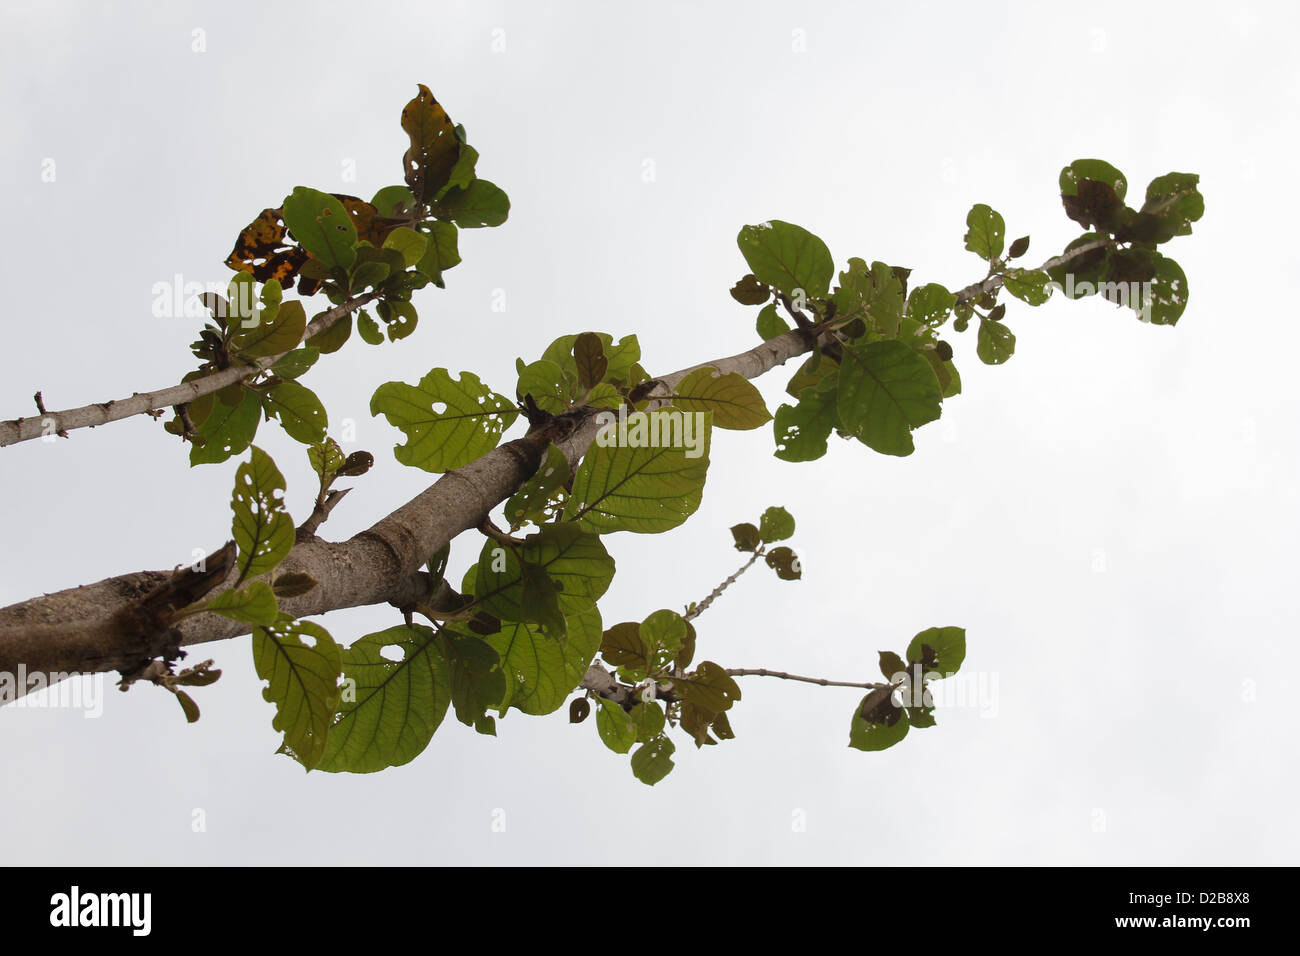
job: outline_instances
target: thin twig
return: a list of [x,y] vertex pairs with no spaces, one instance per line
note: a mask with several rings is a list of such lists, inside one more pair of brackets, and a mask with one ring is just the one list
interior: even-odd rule
[[728,669],[724,672],[731,676],[764,676],[809,683],[824,686],[834,686],[851,687],[865,689],[878,689],[892,685],[881,682],[850,682],[800,676],[784,672],[775,671],[763,668],[753,669],[738,668]]
[[763,552],[762,548],[754,551],[750,559],[741,567],[717,586],[709,595],[683,616],[684,620],[691,620],[697,617],[719,596],[747,570],[751,567]]

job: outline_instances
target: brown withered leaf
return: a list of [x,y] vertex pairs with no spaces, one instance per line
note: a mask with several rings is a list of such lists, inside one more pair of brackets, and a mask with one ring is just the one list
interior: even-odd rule
[[[258,281],[265,283],[275,278],[286,291],[292,289],[299,272],[311,256],[288,235],[281,208],[267,208],[262,211],[255,220],[242,230],[225,264],[233,270],[250,274]],[[304,278],[298,281],[298,288],[301,295],[312,295],[321,287],[319,280]]]

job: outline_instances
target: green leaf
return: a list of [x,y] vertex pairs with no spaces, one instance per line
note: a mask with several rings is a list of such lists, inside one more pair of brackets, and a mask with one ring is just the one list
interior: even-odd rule
[[770,303],[759,311],[756,323],[757,332],[765,341],[790,331],[790,326],[777,312],[776,303]]
[[539,524],[551,515],[547,513],[562,496],[570,474],[568,461],[561,450],[553,444],[548,446],[546,458],[538,470],[521,489],[506,502],[504,513],[512,528],[516,529],[529,520],[536,520]]
[[772,419],[760,392],[742,375],[735,373],[718,375],[715,369],[707,367],[690,372],[674,389],[673,405],[687,412],[713,412],[713,425],[723,429],[746,430],[760,427]]
[[214,402],[210,411],[196,431],[190,453],[191,466],[201,463],[219,463],[243,452],[252,442],[261,419],[261,399],[253,390],[241,390],[241,398],[237,404],[229,407],[221,402]]
[[576,396],[576,379],[567,378],[561,366],[553,361],[542,359],[520,368],[516,392],[521,400],[529,394],[539,409],[554,415],[560,414],[567,410]]
[[435,281],[441,281],[441,273],[462,262],[458,249],[458,230],[456,225],[449,222],[435,221],[430,224],[426,248],[423,256],[416,265],[417,270]]
[[597,713],[597,727],[600,738],[610,750],[620,754],[627,753],[636,742],[636,730],[631,719],[622,706],[615,702],[604,698],[597,698],[599,709]]
[[720,713],[729,709],[734,702],[741,699],[741,691],[734,679],[719,665],[711,661],[704,661],[690,674],[672,679],[674,688],[681,698],[710,713]]
[[901,456],[910,455],[914,449],[911,430],[940,417],[941,389],[934,371],[926,360],[898,341],[877,341],[860,348],[845,348],[840,374],[837,409],[841,427],[880,453]]
[[384,240],[382,248],[395,250],[400,253],[407,267],[415,266],[422,259],[425,254],[428,242],[428,238],[412,228],[404,226],[400,226],[392,230]]
[[944,324],[956,300],[956,296],[943,286],[936,283],[930,283],[914,289],[908,298],[906,312],[908,316],[926,326],[935,327]]
[[474,594],[480,607],[505,621],[536,622],[528,602],[535,599],[538,583],[537,572],[541,572],[556,587],[556,603],[564,615],[572,615],[591,607],[610,585],[616,565],[597,535],[586,533],[572,523],[546,524],[526,537],[519,547],[506,547],[491,539],[485,541],[478,564],[469,570],[473,584],[466,589]]
[[[424,750],[443,719],[451,698],[450,672],[435,632],[430,627],[400,625],[363,637],[343,652],[342,670],[345,681],[337,718],[329,730],[326,749],[317,769],[331,772],[368,773],[408,763]],[[383,655],[385,647],[399,650],[400,660],[390,660]]]
[[267,390],[262,396],[262,403],[268,417],[276,418],[290,437],[305,444],[311,444],[322,441],[325,437],[328,424],[326,411],[315,393],[296,381],[286,381]]
[[389,382],[380,386],[373,395],[370,406],[372,415],[382,414],[406,435],[407,443],[394,448],[398,462],[432,472],[445,472],[465,465],[496,447],[502,432],[514,422],[518,410],[509,400],[485,387],[474,373],[464,372],[456,382],[444,368],[435,368],[415,386],[399,382]]
[[1170,173],[1152,180],[1147,189],[1145,201],[1140,212],[1155,217],[1162,225],[1157,241],[1179,235],[1188,235],[1192,233],[1191,223],[1200,219],[1204,212],[1204,200],[1198,189],[1199,176],[1195,174]]
[[305,332],[307,322],[302,304],[298,299],[283,304],[274,309],[263,310],[255,317],[259,321],[246,325],[242,322],[232,325],[231,348],[243,358],[250,359],[286,353],[298,346]]
[[655,701],[643,701],[634,705],[629,713],[636,732],[637,742],[648,743],[662,733],[666,724],[665,712],[660,704]]
[[880,671],[887,681],[893,681],[901,674],[909,673],[909,667],[900,656],[893,652],[878,651]]
[[439,219],[449,219],[461,228],[493,227],[501,225],[508,217],[510,202],[505,192],[487,180],[475,179],[464,189],[451,189],[435,204],[434,213]]
[[480,636],[461,634],[446,628],[439,635],[442,654],[448,666],[451,701],[458,720],[468,726],[479,727],[488,710],[497,707],[508,691],[505,675],[501,668],[501,659],[496,649]]
[[666,410],[627,414],[625,430],[615,423],[602,429],[577,470],[564,512],[565,520],[576,521],[580,527],[600,534],[623,530],[639,533],[659,533],[681,525],[699,506],[709,464],[710,415]]
[[342,203],[331,195],[300,186],[283,203],[283,218],[294,238],[314,257],[331,269],[350,269],[356,258],[357,235],[355,226]]
[[329,742],[329,734],[340,694],[338,684],[342,671],[342,657],[339,647],[325,629],[311,622],[290,620],[254,629],[252,639],[254,662],[258,676],[270,684],[263,691],[264,699],[276,703],[277,713],[272,726],[284,734],[284,748],[309,770],[320,765]]
[[640,746],[630,761],[635,777],[643,783],[651,786],[663,779],[674,767],[671,757],[675,750],[675,746],[667,737],[659,736]]
[[600,645],[602,635],[600,613],[594,604],[586,609],[569,615],[566,620],[566,638],[561,642],[543,635],[536,625],[520,622],[503,622],[500,631],[482,638],[498,652],[506,679],[506,693],[499,703],[502,712],[511,705],[524,713],[535,715],[549,714],[560,708],[572,690],[580,684]]
[[284,509],[283,496],[285,489],[284,478],[269,455],[253,445],[250,461],[242,464],[237,469],[232,504],[234,514],[232,532],[237,548],[236,564],[241,582],[267,573],[279,564],[293,547],[295,534],[293,522]]
[[[964,660],[966,653],[965,629],[958,627],[939,627],[928,629],[917,634],[908,645],[906,656],[908,663],[922,662],[927,671],[934,671],[947,675],[956,673]],[[930,659],[923,649],[927,646],[933,650],[934,657]]]
[[1013,268],[1005,270],[1004,284],[1008,292],[1031,306],[1040,306],[1049,300],[1052,291],[1051,278],[1046,272],[1035,269],[1026,269]]
[[1125,198],[1127,184],[1123,173],[1107,162],[1095,159],[1080,159],[1063,168],[1059,178],[1060,189],[1062,196],[1077,196],[1079,192],[1079,183],[1086,179],[1104,183],[1110,187],[1121,202]]
[[1149,285],[1142,287],[1139,306],[1136,310],[1141,318],[1157,325],[1174,325],[1181,316],[1188,302],[1189,290],[1185,274],[1177,262],[1164,256],[1159,256],[1156,261],[1155,274]]
[[769,543],[789,539],[795,532],[795,520],[784,507],[774,506],[766,509],[761,517],[758,529],[762,542]]
[[380,189],[372,198],[371,203],[382,217],[389,218],[396,218],[413,210],[415,206],[415,198],[410,189],[404,185],[392,185]]
[[835,269],[829,249],[821,239],[799,226],[776,220],[756,225],[743,226],[737,238],[738,247],[757,280],[793,297],[801,289],[806,298],[819,298],[827,294]]
[[357,329],[363,341],[371,345],[378,345],[383,343],[384,339],[383,334],[374,318],[365,310],[360,310],[357,317]]
[[837,398],[838,376],[833,374],[822,379],[816,386],[803,388],[800,393],[798,404],[794,406],[784,404],[779,407],[774,420],[776,447],[775,456],[783,460],[794,462],[816,460],[827,452],[827,440],[831,432],[838,425]]
[[412,333],[416,326],[418,317],[415,307],[411,302],[403,300],[394,300],[389,303],[389,315],[387,327],[387,334],[390,341],[396,341],[406,337]]
[[910,726],[901,708],[891,707],[889,719],[884,722],[872,722],[864,717],[862,711],[872,698],[872,694],[868,694],[855,712],[851,725],[849,747],[868,752],[884,750],[898,743],[906,736]]
[[224,591],[205,606],[207,610],[241,622],[262,625],[275,624],[279,614],[275,594],[270,585],[262,581],[255,581],[241,589]]
[[310,369],[318,359],[321,353],[318,349],[310,347],[302,347],[289,352],[271,366],[270,371],[281,379],[290,380],[296,379]]
[[995,365],[1004,363],[1013,355],[1015,347],[1015,336],[1003,322],[990,320],[981,320],[978,333],[977,346],[977,355],[984,364]]
[[343,465],[346,459],[337,443],[331,438],[326,437],[323,441],[314,444],[307,449],[307,453],[311,467],[323,483],[328,481]]
[[349,313],[335,320],[329,327],[307,339],[305,345],[317,350],[322,354],[331,354],[338,351],[350,337],[353,327],[353,316]]
[[975,204],[967,215],[968,230],[965,236],[965,248],[991,262],[1002,254],[1005,235],[1005,223],[1002,216],[985,204]]
[[451,189],[467,187],[475,178],[475,169],[479,154],[475,148],[462,141],[460,148],[460,154],[450,173],[447,184],[438,191],[434,198],[439,199]]

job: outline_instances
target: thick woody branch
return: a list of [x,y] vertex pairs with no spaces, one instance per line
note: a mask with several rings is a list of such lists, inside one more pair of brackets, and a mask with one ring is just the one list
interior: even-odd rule
[[[155,413],[171,407],[184,405],[267,369],[287,353],[280,353],[243,365],[233,366],[187,382],[153,392],[135,393],[128,398],[93,404],[67,410],[47,412],[31,417],[0,421],[0,446],[6,446],[40,437],[47,434],[58,434],[65,438],[68,430],[101,425],[137,415]],[[379,297],[377,290],[353,298],[317,316],[306,328],[303,341],[327,329],[344,316]]]

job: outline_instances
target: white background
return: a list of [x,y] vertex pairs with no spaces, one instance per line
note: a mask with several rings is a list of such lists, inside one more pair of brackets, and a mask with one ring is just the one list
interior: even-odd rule
[[[1100,300],[1008,308],[1018,352],[1005,367],[977,363],[973,331],[953,339],[965,388],[902,460],[834,439],[825,459],[801,466],[775,460],[770,430],[718,433],[701,511],[671,534],[607,538],[619,572],[601,608],[607,625],[701,597],[740,563],[726,528],[781,503],[796,515],[804,580],[786,584],[758,566],[698,620],[701,659],[851,680],[874,680],[877,655],[934,624],[968,628],[966,671],[996,688],[996,707],[941,709],[938,724],[877,755],[846,748],[857,692],[748,677],[731,719],[738,738],[701,752],[679,735],[676,771],[651,790],[598,741],[594,724],[511,714],[489,740],[449,719],[414,763],[372,776],[310,774],[280,755],[245,639],[199,648],[225,675],[196,696],[204,717],[191,727],[169,695],[149,686],[108,694],[101,719],[61,710],[0,710],[0,843],[7,863],[1023,863],[1294,863],[1297,485],[1294,122],[1300,84],[1292,44],[1300,19],[1290,4],[498,4],[86,4],[8,3],[0,17],[0,169],[6,201],[0,240],[0,416],[29,415],[37,388],[56,409],[172,384],[188,369],[198,321],[150,315],[156,281],[228,281],[223,262],[240,228],[299,184],[365,196],[401,178],[400,108],[425,82],[482,153],[478,173],[506,188],[514,204],[505,227],[464,233],[447,289],[419,293],[420,327],[410,340],[373,349],[356,340],[308,375],[336,424],[349,418],[378,463],[324,527],[328,537],[354,534],[417,492],[430,478],[391,457],[399,433],[367,413],[374,387],[444,366],[513,392],[513,364],[567,331],[637,332],[649,370],[662,373],[754,345],[753,313],[726,294],[745,267],[733,241],[740,225],[780,217],[820,234],[841,266],[850,255],[914,267],[913,281],[963,286],[984,274],[961,240],[972,203],[992,204],[1040,262],[1080,232],[1060,210],[1056,175],[1073,158],[1100,156],[1126,172],[1134,195],[1166,171],[1199,172],[1208,213],[1168,249],[1190,277],[1191,303],[1177,328],[1151,327]],[[234,462],[190,469],[180,442],[146,417],[0,450],[0,604],[142,568],[170,567],[226,540]],[[291,511],[306,516],[313,482],[301,449],[269,424],[258,437],[287,475]],[[399,622],[392,608],[333,613],[323,622],[342,643]],[[775,409],[790,368],[759,382]],[[452,552],[457,574],[480,546],[468,535]]]

